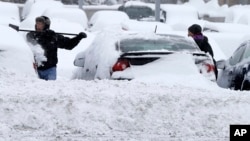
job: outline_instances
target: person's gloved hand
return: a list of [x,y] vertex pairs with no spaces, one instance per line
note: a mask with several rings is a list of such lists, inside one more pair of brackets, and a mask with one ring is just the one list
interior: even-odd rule
[[77,36],[77,37],[83,39],[81,38],[86,38],[87,36],[87,34],[83,32],[80,32]]

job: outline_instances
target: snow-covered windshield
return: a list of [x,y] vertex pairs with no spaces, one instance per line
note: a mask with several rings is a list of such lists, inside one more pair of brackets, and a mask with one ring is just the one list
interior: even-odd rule
[[130,7],[126,7],[122,10],[124,10],[124,12],[126,12],[131,19],[135,19],[139,20],[146,17],[151,17],[149,16],[153,17],[154,15],[154,11],[148,7],[141,7],[143,6],[139,7],[132,6]]
[[125,39],[121,41],[120,42],[120,50],[123,52],[143,51],[183,51],[194,52],[198,50],[198,48],[188,41],[187,41],[183,39],[178,39],[176,40],[164,38],[158,39],[144,39],[140,38],[136,39],[131,39]]

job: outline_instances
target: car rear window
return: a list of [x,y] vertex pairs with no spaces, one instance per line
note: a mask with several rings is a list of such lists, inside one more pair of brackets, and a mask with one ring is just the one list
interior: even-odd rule
[[127,7],[120,8],[117,10],[123,11],[128,14],[129,18],[131,19],[135,19],[139,20],[144,18],[146,17],[150,17],[154,16],[154,12],[151,8],[147,7],[139,6],[131,6]]
[[182,39],[174,40],[167,39],[163,38],[165,39],[125,39],[121,41],[120,42],[120,49],[122,52],[126,52],[143,51],[180,51],[184,51],[193,52],[198,51],[198,48],[192,43],[186,40]]

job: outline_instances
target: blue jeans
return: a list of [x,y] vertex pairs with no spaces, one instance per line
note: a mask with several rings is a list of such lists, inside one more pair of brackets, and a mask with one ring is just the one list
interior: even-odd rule
[[44,70],[40,70],[36,71],[38,72],[38,75],[40,79],[49,80],[56,80],[56,67],[54,67]]

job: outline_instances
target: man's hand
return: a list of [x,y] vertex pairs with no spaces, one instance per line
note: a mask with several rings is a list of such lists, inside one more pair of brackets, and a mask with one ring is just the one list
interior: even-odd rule
[[83,39],[81,38],[86,38],[87,36],[87,34],[83,32],[80,32],[77,36],[77,37]]

